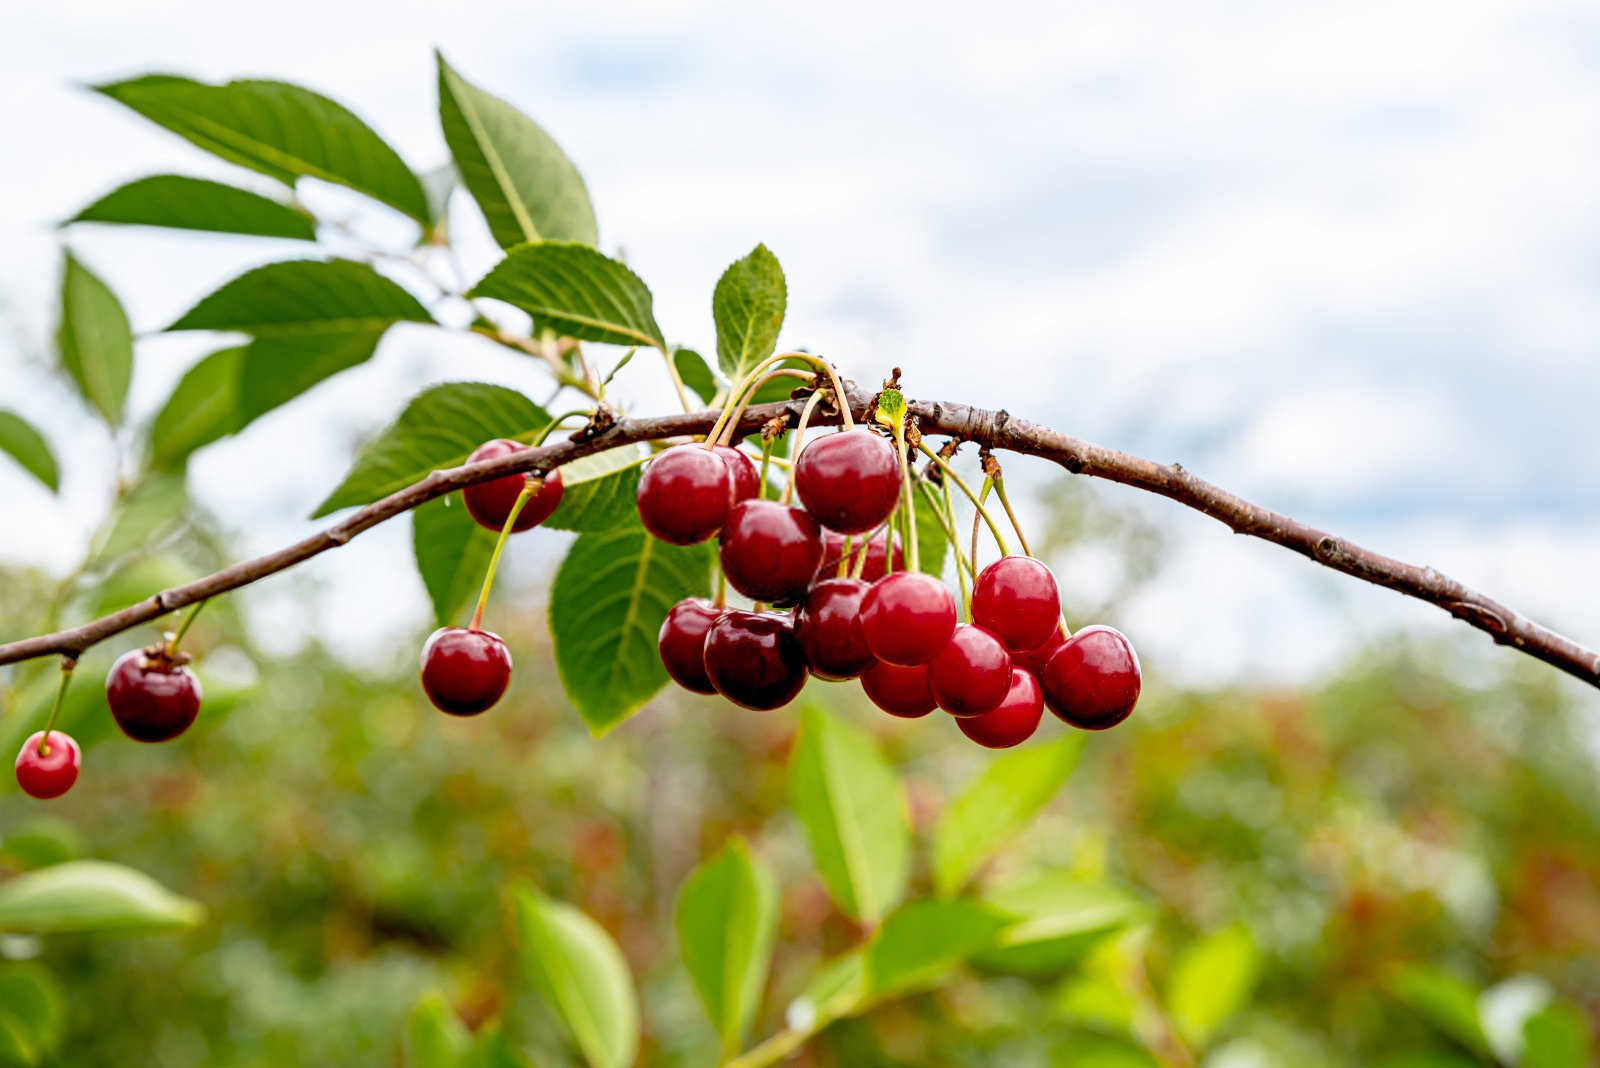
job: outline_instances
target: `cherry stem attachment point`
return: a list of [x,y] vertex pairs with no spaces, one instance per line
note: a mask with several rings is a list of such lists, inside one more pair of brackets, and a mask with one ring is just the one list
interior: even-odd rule
[[208,602],[209,598],[196,602],[189,610],[181,621],[179,626],[166,643],[166,655],[170,658],[177,654],[179,645],[186,634],[191,627],[200,611]]
[[66,691],[77,663],[76,657],[63,656],[61,666],[61,680],[56,693],[51,711],[38,746],[38,753],[41,757],[49,755],[50,747],[49,742],[52,731],[62,708]]
[[483,584],[469,628],[473,631],[481,630],[482,620],[493,582],[506,542],[519,515],[528,501],[543,489],[544,481],[542,477],[536,478],[530,476],[525,478],[524,484],[503,525],[487,568]]

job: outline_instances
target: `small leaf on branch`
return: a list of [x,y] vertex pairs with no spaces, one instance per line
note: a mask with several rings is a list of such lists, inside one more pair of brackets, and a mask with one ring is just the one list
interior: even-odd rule
[[525,970],[538,992],[550,1003],[566,1025],[591,1068],[622,1068],[633,1063],[638,1048],[639,1016],[637,999],[628,965],[614,941],[599,925],[575,907],[547,898],[531,888],[520,887],[514,892],[520,952]]
[[546,330],[581,340],[629,346],[646,345],[665,349],[664,337],[653,316],[653,297],[644,282],[625,265],[581,243],[556,241],[542,241],[515,246],[467,295],[503,300],[532,316],[534,335]]
[[311,241],[316,239],[314,220],[309,214],[283,203],[225,183],[179,175],[157,175],[132,181],[109,193],[78,213],[69,222],[92,222],[140,225]]
[[201,922],[206,911],[200,904],[174,894],[143,873],[104,861],[72,861],[20,875],[0,884],[0,932],[42,934],[73,932],[160,931],[194,926]]
[[271,263],[242,274],[208,295],[166,329],[170,331],[199,330],[236,331],[260,337],[296,335],[307,333],[358,333],[381,330],[399,321],[434,322],[412,294],[365,263],[337,259],[328,261],[300,260]]
[[688,388],[706,404],[710,405],[718,392],[719,386],[715,376],[703,357],[696,351],[681,347],[674,350],[673,358],[679,374]]
[[84,397],[111,426],[121,422],[133,361],[132,333],[122,305],[108,287],[69,253],[66,257],[62,284],[61,319],[56,339],[62,362]]
[[680,889],[675,915],[680,952],[707,1013],[727,1052],[738,1050],[758,1006],[770,963],[777,924],[778,891],[774,876],[752,856],[743,839],[732,838],[716,856],[693,871]]
[[638,461],[645,453],[644,446],[636,444],[589,455],[562,466],[564,492],[561,504],[544,525],[553,529],[586,532],[604,530],[633,524],[637,520],[636,493],[641,471]]
[[53,492],[59,490],[59,469],[54,455],[46,439],[29,423],[20,416],[10,411],[0,410],[0,452],[4,452]]
[[877,395],[873,418],[880,424],[892,430],[904,424],[907,408],[904,396],[898,389],[889,388],[884,390]]
[[968,900],[924,900],[911,902],[889,916],[868,946],[865,961],[865,986],[867,997],[877,999],[936,984],[971,956],[992,945],[1007,922],[1003,916],[983,904]]
[[185,374],[151,424],[148,445],[149,464],[156,469],[166,470],[179,468],[191,453],[203,446],[243,429],[240,381],[248,346],[237,346],[215,352],[205,357]]
[[1260,955],[1251,936],[1243,927],[1233,926],[1211,934],[1186,949],[1174,964],[1167,997],[1168,1010],[1176,1027],[1185,1040],[1198,1047],[1205,1047],[1229,1019],[1247,1004],[1260,968]]
[[713,316],[717,331],[718,363],[730,380],[737,383],[762,360],[773,354],[785,315],[787,294],[785,278],[777,257],[763,245],[758,245],[750,254],[730,265],[717,282],[713,297]]

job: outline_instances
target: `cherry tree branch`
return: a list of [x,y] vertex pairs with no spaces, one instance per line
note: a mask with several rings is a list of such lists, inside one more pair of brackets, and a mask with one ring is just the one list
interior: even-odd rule
[[[1235,532],[1275,543],[1332,569],[1434,605],[1505,644],[1600,688],[1600,654],[1516,613],[1513,609],[1433,569],[1397,560],[1235,496],[1175,465],[1160,464],[1078,439],[1009,414],[952,403],[912,401],[910,407],[924,434],[947,435],[993,448],[1048,459],[1071,472],[1098,477],[1164,496],[1219,520]],[[465,486],[520,472],[547,472],[582,456],[633,443],[706,433],[718,417],[715,409],[655,417],[617,420],[604,428],[587,427],[569,440],[432,473],[420,481],[356,511],[323,531],[269,554],[235,564],[194,582],[168,589],[124,609],[76,627],[0,645],[0,665],[55,654],[76,658],[96,643],[204,599],[243,587],[342,545],[377,524]],[[739,421],[740,433],[751,433],[773,418],[798,413],[797,401],[749,407]],[[849,388],[850,407],[864,420],[872,395],[857,388]],[[812,418],[817,425],[839,423],[839,413],[819,409]]]

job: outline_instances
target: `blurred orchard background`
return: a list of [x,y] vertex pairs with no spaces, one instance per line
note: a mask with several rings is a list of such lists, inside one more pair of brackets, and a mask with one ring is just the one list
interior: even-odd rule
[[[749,5],[278,4],[252,12],[176,0],[159,5],[74,3],[3,15],[0,85],[11,104],[0,185],[0,403],[43,427],[63,467],[59,496],[0,461],[0,641],[74,621],[300,536],[355,449],[427,383],[469,377],[547,394],[537,368],[488,342],[399,326],[370,361],[193,457],[182,504],[165,503],[127,562],[72,580],[127,458],[57,372],[52,336],[63,244],[119,292],[137,333],[155,333],[226,276],[299,251],[268,240],[57,224],[124,180],[173,170],[269,189],[80,87],[148,71],[292,80],[340,99],[422,169],[442,162],[430,48],[543,123],[585,172],[602,240],[650,282],[667,332],[709,352],[711,286],[725,265],[761,240],[782,257],[790,287],[783,344],[819,350],[866,383],[902,365],[909,394],[1003,408],[1094,441],[1185,466],[1245,497],[1459,578],[1592,645],[1600,636],[1600,519],[1594,305],[1600,17],[1569,3],[1267,5],[997,4],[976,14],[825,3],[781,10]],[[1125,891],[1144,919],[1102,937],[1063,975],[974,977],[834,1026],[799,1055],[807,1065],[1142,1065],[1143,1000],[1182,979],[1217,996],[1192,1043],[1208,1067],[1582,1065],[1600,1015],[1600,704],[1592,690],[1499,648],[1429,607],[1344,579],[1168,503],[1015,459],[1006,472],[1062,581],[1069,623],[1111,622],[1141,648],[1148,696],[1128,726],[1090,739],[1070,783],[996,863],[1007,871],[1060,870]],[[511,698],[479,721],[443,722],[416,689],[415,651],[432,622],[402,520],[206,611],[193,634],[210,700],[197,727],[171,748],[136,747],[88,709],[116,639],[80,671],[85,779],[49,807],[0,791],[0,877],[78,855],[131,864],[208,907],[204,926],[156,938],[0,938],[0,957],[46,965],[66,998],[60,1064],[399,1064],[412,1007],[436,994],[470,1027],[497,1017],[537,1065],[569,1063],[559,1027],[510,966],[506,885],[519,877],[583,908],[618,939],[639,980],[646,1014],[642,1064],[707,1064],[716,1056],[672,940],[672,899],[684,874],[740,831],[783,881],[778,960],[755,1035],[770,1033],[816,961],[853,937],[817,881],[784,797],[796,710],[761,716],[669,691],[605,739],[593,741],[555,682],[543,612],[550,572],[567,536],[545,531],[514,541],[494,612],[519,661]],[[919,828],[991,760],[944,722],[890,723],[849,687],[812,683],[804,697],[871,732],[906,781]],[[177,334],[141,340],[128,409],[146,419],[212,340]],[[414,241],[414,225],[316,186],[304,197],[380,240]],[[476,208],[459,196],[450,219],[475,278],[496,255]],[[635,413],[674,406],[664,378],[636,371],[616,398]],[[11,738],[23,687],[0,672],[0,736]]]

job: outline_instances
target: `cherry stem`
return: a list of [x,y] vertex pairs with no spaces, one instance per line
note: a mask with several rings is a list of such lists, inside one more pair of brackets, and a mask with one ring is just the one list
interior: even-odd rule
[[769,467],[772,461],[773,442],[763,438],[761,463],[759,475],[758,495],[760,499],[766,499],[768,490],[768,477]]
[[[882,524],[864,536],[856,558],[851,565],[851,577],[859,580],[863,576],[870,551],[871,541],[881,532],[885,533],[885,574],[892,570],[892,554],[893,540],[892,533],[889,529],[891,520],[885,520]],[[846,559],[849,551],[847,547]]]
[[[706,438],[708,446],[715,443],[735,408],[735,400],[741,401],[737,406],[738,415],[732,420],[735,425],[760,382],[766,380],[760,376],[769,368],[785,360],[799,360],[826,374],[832,386],[845,428],[850,429],[854,424],[848,398],[836,371],[828,361],[814,354],[801,352],[787,352],[772,355],[757,364],[732,390],[721,416]],[[797,369],[783,369],[775,374],[795,374]],[[798,372],[804,378],[804,372]]]
[[[835,578],[846,578],[850,562],[850,558],[855,535],[846,535],[842,544],[842,553],[835,574]],[[865,554],[867,546],[863,542],[862,553]]]
[[948,484],[944,488],[946,499],[942,504],[934,490],[924,482],[918,481],[918,488],[926,495],[926,502],[933,512],[951,545],[958,564],[958,578],[965,590],[965,575],[974,574],[972,565],[964,553],[949,510],[951,506],[948,497]]
[[525,504],[544,487],[544,479],[527,477],[502,527],[494,550],[487,568],[483,584],[469,628],[472,632],[480,630],[485,609],[503,550],[514,525]]
[[814,391],[807,400],[800,415],[793,440],[791,456],[796,464],[796,468],[792,469],[782,497],[782,502],[786,507],[791,503],[796,481],[794,474],[804,445],[804,436],[810,419],[822,396],[821,391]]
[[170,658],[176,656],[179,644],[194,622],[201,609],[207,604],[209,599],[204,599],[195,603],[182,619],[179,626],[166,643],[166,655]]
[[720,609],[726,606],[728,584],[725,572],[718,568],[718,582],[713,606]]
[[588,418],[592,418],[594,414],[594,409],[574,409],[555,417],[540,430],[530,442],[528,447],[536,448],[542,445],[551,433],[559,427],[561,423],[570,418],[581,416]]
[[762,386],[768,382],[783,377],[794,377],[812,381],[815,373],[789,368],[780,368],[767,372],[747,386],[741,386],[739,390],[739,401],[735,407],[732,397],[706,439],[706,447],[711,447],[721,441],[728,443],[734,437],[739,420]]
[[[990,514],[984,508],[980,499],[954,469],[947,462],[925,443],[919,443],[919,450],[933,461],[947,478],[951,478],[973,504],[977,511],[989,528],[1002,555],[1010,555],[1008,546],[998,526]],[[977,555],[975,547],[972,561],[976,567]]]
[[1031,558],[1033,555],[1025,534],[1016,514],[1013,509],[1006,494],[1002,477],[996,476],[991,478],[995,492],[1019,540],[1023,553]]
[[907,532],[907,566],[910,571],[920,571],[918,535],[915,519],[915,496],[912,484],[905,432],[905,420],[896,421],[894,432],[902,478],[902,494],[905,510],[905,524]]
[[50,715],[37,748],[38,754],[42,757],[48,756],[50,750],[49,741],[53,727],[57,720],[63,704],[65,694],[78,660],[74,657],[63,657],[61,667],[61,681],[57,690]]

